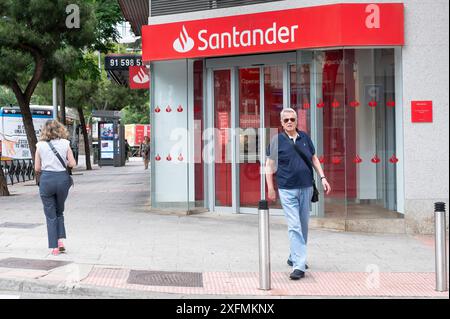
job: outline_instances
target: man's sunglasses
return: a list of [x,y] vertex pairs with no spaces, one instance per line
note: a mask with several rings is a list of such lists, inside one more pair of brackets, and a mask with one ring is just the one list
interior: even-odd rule
[[292,122],[296,122],[296,118],[287,118],[283,119],[284,124],[285,123],[288,123],[289,121]]

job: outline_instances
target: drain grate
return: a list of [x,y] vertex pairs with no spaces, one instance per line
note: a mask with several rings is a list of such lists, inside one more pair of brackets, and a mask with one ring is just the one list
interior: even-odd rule
[[58,267],[64,266],[73,262],[62,261],[48,260],[25,259],[19,258],[8,258],[6,259],[0,260],[0,267],[5,268],[17,268],[22,269],[43,270],[48,271]]
[[202,273],[180,272],[172,272],[150,271],[143,271],[131,270],[127,283],[132,284],[155,286],[164,286],[187,287],[203,287],[203,282]]
[[30,229],[38,227],[44,224],[23,223],[13,223],[5,222],[7,223],[0,224],[0,228],[11,228],[26,229]]

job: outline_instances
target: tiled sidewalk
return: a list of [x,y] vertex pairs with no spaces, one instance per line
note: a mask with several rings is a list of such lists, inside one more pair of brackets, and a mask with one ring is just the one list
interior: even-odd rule
[[[308,272],[306,277],[298,281],[291,281],[288,277],[288,272],[273,272],[271,290],[267,291],[258,289],[259,283],[258,273],[246,272],[239,273],[233,272],[209,272],[197,273],[202,280],[198,286],[183,287],[175,284],[169,285],[133,284],[129,283],[130,269],[109,267],[94,265],[84,265],[70,264],[50,271],[23,269],[14,269],[0,268],[0,288],[11,290],[26,290],[31,291],[35,289],[47,293],[57,293],[70,291],[75,294],[79,293],[83,295],[97,295],[100,290],[103,296],[117,296],[118,291],[121,298],[133,298],[141,293],[144,298],[148,294],[169,294],[175,297],[189,298],[199,296],[206,297],[210,296],[221,297],[263,297],[344,298],[372,298],[376,297],[387,298],[449,298],[448,292],[435,292],[435,273],[392,273],[332,272]],[[176,272],[161,272],[162,276],[168,277]]]
[[303,279],[299,281],[292,281],[288,279],[288,273],[272,273],[272,290],[264,291],[258,289],[259,282],[258,273],[203,272],[203,288],[152,286],[144,285],[128,284],[127,280],[130,270],[95,267],[89,275],[81,284],[114,288],[128,289],[189,295],[228,295],[273,296],[298,296],[349,297],[448,297],[448,293],[435,292],[434,287],[434,281],[435,277],[433,273],[382,273],[378,274],[372,273],[333,273],[311,272]]

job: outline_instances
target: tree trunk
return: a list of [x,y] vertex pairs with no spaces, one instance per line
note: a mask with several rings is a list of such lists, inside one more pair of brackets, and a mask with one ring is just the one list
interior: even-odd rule
[[60,122],[64,125],[66,125],[66,118],[65,99],[65,75],[63,74],[60,79],[60,81],[58,81],[59,85],[60,92],[59,96],[60,100]]
[[13,79],[10,86],[14,93],[20,107],[23,122],[26,133],[30,151],[30,158],[34,160],[35,158],[37,139],[32,118],[32,114],[30,108],[30,101],[33,94],[42,76],[44,69],[45,61],[41,54],[35,50],[31,50],[35,61],[35,66],[34,73],[32,78],[23,93],[17,81]]
[[77,108],[80,120],[80,123],[84,141],[85,152],[86,162],[86,170],[92,170],[92,168],[90,158],[90,144],[89,137],[87,132],[83,109],[82,106],[78,106]]
[[7,182],[2,169],[1,164],[0,166],[0,196],[10,196],[10,194],[7,186]]

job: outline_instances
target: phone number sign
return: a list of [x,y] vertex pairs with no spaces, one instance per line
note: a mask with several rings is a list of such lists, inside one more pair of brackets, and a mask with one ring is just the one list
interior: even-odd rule
[[111,55],[105,57],[105,69],[108,70],[128,70],[130,66],[142,66],[143,64],[142,60],[142,56],[120,56],[116,55],[112,56]]

